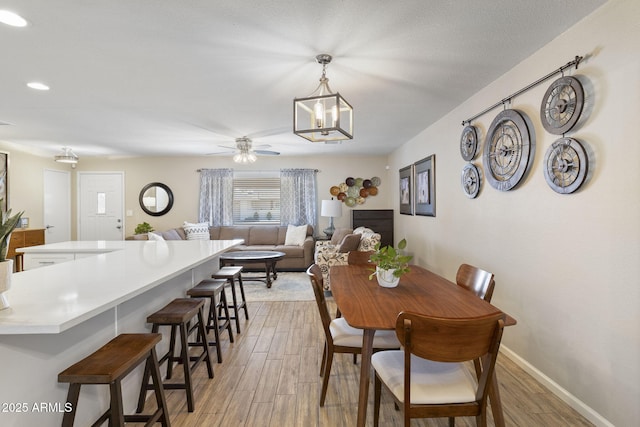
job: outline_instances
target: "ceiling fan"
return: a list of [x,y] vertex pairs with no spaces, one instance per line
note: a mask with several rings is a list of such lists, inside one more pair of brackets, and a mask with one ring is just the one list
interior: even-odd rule
[[280,155],[280,152],[265,149],[272,147],[266,144],[259,145],[254,148],[251,138],[245,136],[235,139],[236,146],[235,147],[220,145],[218,146],[232,151],[226,151],[210,153],[207,155],[219,155],[234,154],[233,159],[236,163],[252,163],[256,161],[258,155]]

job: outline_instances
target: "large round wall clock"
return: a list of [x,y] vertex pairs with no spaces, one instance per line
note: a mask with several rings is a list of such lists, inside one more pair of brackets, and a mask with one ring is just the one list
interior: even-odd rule
[[476,156],[478,147],[478,137],[476,128],[473,126],[466,126],[463,130],[460,141],[460,150],[462,158],[467,161],[472,160]]
[[544,176],[549,186],[555,191],[561,194],[568,194],[574,192],[581,186],[584,181],[588,171],[588,160],[586,152],[580,142],[572,138],[562,138],[555,141],[546,152],[544,160]]
[[500,191],[508,191],[515,187],[523,177],[533,157],[535,146],[530,137],[528,128],[522,114],[515,110],[510,109],[500,112],[493,121],[488,131],[483,154],[483,161],[486,178],[490,185]]
[[461,177],[461,181],[463,190],[466,195],[470,198],[474,198],[478,195],[480,188],[480,175],[478,169],[473,163],[469,163],[464,166]]
[[552,134],[562,135],[571,129],[577,122],[583,109],[584,101],[584,91],[579,79],[569,76],[567,77],[562,77],[554,81],[547,90],[544,96],[541,104],[540,113],[541,121],[545,129]]

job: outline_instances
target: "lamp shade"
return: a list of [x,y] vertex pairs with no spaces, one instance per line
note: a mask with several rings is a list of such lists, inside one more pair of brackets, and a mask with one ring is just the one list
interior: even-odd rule
[[340,217],[342,212],[342,202],[338,200],[332,200],[322,200],[321,212],[321,216],[326,217],[331,217],[333,218]]

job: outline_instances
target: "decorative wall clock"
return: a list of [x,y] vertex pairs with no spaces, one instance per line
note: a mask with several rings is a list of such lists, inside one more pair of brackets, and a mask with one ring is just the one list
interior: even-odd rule
[[480,175],[478,169],[473,163],[469,163],[464,166],[461,177],[462,188],[466,195],[470,198],[474,198],[478,195],[480,187]]
[[466,126],[463,130],[460,141],[460,150],[462,158],[467,161],[470,161],[476,156],[478,148],[478,140],[477,129],[473,126]]
[[530,137],[528,128],[522,114],[516,110],[510,109],[500,112],[493,121],[489,129],[484,147],[483,160],[487,181],[495,188],[501,191],[508,191],[515,187],[523,177],[533,157],[535,146]]
[[586,152],[580,142],[572,138],[562,138],[555,141],[546,152],[544,160],[544,176],[549,186],[555,191],[562,194],[568,194],[574,192],[581,186],[584,181],[588,171],[588,158]]
[[541,121],[545,129],[550,133],[558,135],[562,135],[571,129],[577,122],[583,109],[584,101],[584,91],[579,79],[569,76],[567,77],[562,77],[554,81],[547,90],[543,98],[540,110]]

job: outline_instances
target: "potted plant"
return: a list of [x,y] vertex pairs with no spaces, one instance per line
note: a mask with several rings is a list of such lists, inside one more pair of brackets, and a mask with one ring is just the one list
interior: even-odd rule
[[10,208],[7,212],[0,212],[0,310],[5,309],[9,307],[9,303],[7,298],[5,292],[9,290],[11,286],[11,279],[13,272],[13,259],[6,260],[11,234],[18,225],[24,212],[20,212],[12,217]]
[[148,233],[154,231],[154,229],[149,223],[145,222],[142,223],[137,225],[134,231],[135,234],[143,234]]
[[374,247],[375,251],[370,257],[371,262],[376,264],[376,269],[369,277],[370,281],[375,275],[380,286],[387,287],[393,287],[397,286],[401,276],[410,271],[408,264],[413,257],[402,253],[402,250],[406,248],[406,239],[402,239],[398,244],[396,249],[392,246],[387,246],[381,247],[379,243]]

